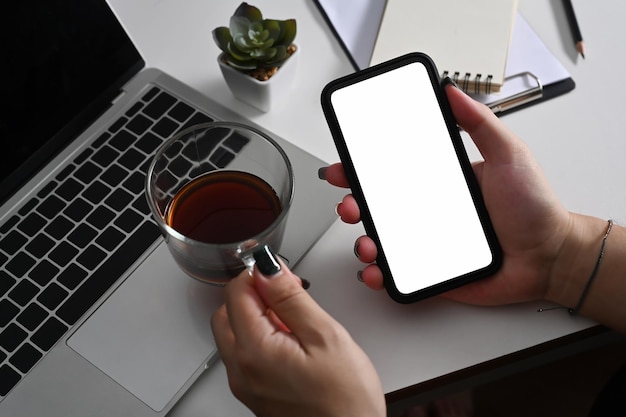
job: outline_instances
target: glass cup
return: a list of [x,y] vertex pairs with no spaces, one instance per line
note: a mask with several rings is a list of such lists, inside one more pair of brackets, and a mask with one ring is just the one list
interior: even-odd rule
[[250,254],[259,246],[267,244],[277,253],[280,249],[294,190],[294,177],[291,163],[282,148],[266,134],[255,128],[234,122],[211,122],[187,128],[165,142],[157,151],[148,171],[146,185],[148,204],[173,257],[181,269],[192,277],[206,283],[223,285],[255,262]]

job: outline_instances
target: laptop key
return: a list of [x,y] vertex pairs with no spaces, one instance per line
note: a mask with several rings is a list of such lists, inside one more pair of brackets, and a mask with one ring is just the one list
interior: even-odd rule
[[[121,117],[115,121],[109,128],[109,131],[114,133],[118,131],[127,123],[128,119],[127,117]],[[130,109],[126,114],[129,115],[129,113],[133,113]],[[138,103],[137,103],[135,104],[140,104]]]
[[89,161],[84,164],[74,173],[75,177],[84,183],[87,184],[91,183],[102,171],[102,169]]
[[178,102],[168,113],[169,117],[170,116],[179,122],[183,122],[193,114],[195,110],[190,106],[182,102]]
[[16,279],[7,274],[5,271],[0,270],[0,296],[2,296],[13,287],[13,286],[16,282]]
[[0,396],[6,396],[11,389],[18,383],[21,378],[20,374],[7,365],[0,366]]
[[42,215],[47,218],[50,219],[54,218],[67,204],[54,195],[51,195],[38,206],[36,210]]
[[25,248],[27,252],[28,252],[38,259],[43,257],[55,244],[54,241],[43,234],[38,234]]
[[24,252],[21,252],[14,256],[12,260],[8,262],[6,266],[6,270],[10,272],[17,277],[22,277],[36,262],[36,260]]
[[147,132],[146,134],[142,136],[140,140],[136,143],[136,147],[147,154],[150,154],[155,151],[158,147],[163,141],[151,132]]
[[104,144],[111,136],[112,135],[108,132],[104,132],[92,143],[92,147],[97,149],[98,148]]
[[109,207],[117,212],[121,211],[133,200],[133,196],[120,188],[114,191],[105,201],[105,202]]
[[83,197],[89,201],[94,204],[98,203],[110,193],[111,189],[110,187],[106,185],[99,181],[94,181],[82,194]]
[[92,158],[92,160],[99,164],[99,165],[103,167],[107,167],[119,156],[119,152],[112,148],[108,146],[103,146]]
[[139,172],[135,172],[122,184],[124,188],[137,195],[142,194],[144,190],[145,178],[146,177],[143,173]]
[[115,216],[114,212],[103,206],[99,206],[87,217],[86,221],[97,229],[102,229],[107,226],[110,222]]
[[223,144],[234,151],[234,152],[239,153],[243,148],[250,140],[237,132],[233,132],[229,138]]
[[152,118],[153,119],[158,119],[178,101],[172,96],[165,92],[161,92],[153,101],[144,108],[143,113]]
[[71,178],[66,179],[57,189],[57,194],[62,198],[67,201],[71,201],[75,196],[79,194],[84,187],[81,183]]
[[168,167],[168,168],[175,176],[180,178],[184,178],[193,166],[191,162],[185,158],[181,156],[173,160]]
[[41,292],[37,299],[42,305],[50,310],[53,310],[67,297],[68,293],[67,291],[57,284],[53,282],[45,289]]
[[134,149],[129,149],[119,158],[118,163],[129,170],[133,170],[136,167],[140,165],[146,159],[144,155],[138,151]]
[[126,116],[131,117],[135,115],[143,106],[144,104],[141,102],[136,102],[125,114]]
[[9,361],[14,366],[20,371],[24,373],[28,372],[43,355],[40,351],[39,351],[29,343],[25,343],[14,353]]
[[65,323],[72,325],[95,303],[152,244],[160,235],[158,228],[154,223],[146,222],[141,226],[95,271],[91,275],[58,309],[57,314]]
[[61,242],[56,248],[52,250],[48,256],[50,260],[54,262],[58,265],[62,267],[66,265],[77,255],[78,251],[75,247],[70,244],[66,242]]
[[215,120],[202,113],[195,113],[179,130],[179,131],[191,126],[198,124],[212,122]]
[[0,334],[0,347],[9,352],[13,352],[27,337],[27,333],[14,323],[10,323]]
[[222,147],[218,147],[213,154],[210,159],[210,161],[220,168],[224,168],[235,158],[235,154],[232,153]]
[[63,216],[58,216],[44,229],[47,234],[58,240],[63,239],[74,227],[74,223],[70,222],[68,219]]
[[106,253],[99,249],[95,246],[91,245],[84,250],[77,258],[77,262],[88,270],[91,270],[97,267],[98,264],[106,257]]
[[20,233],[16,231],[12,231],[4,238],[0,242],[0,248],[8,254],[11,255],[15,254],[27,241],[27,238]]
[[77,265],[73,263],[68,266],[59,276],[57,279],[62,285],[71,290],[77,287],[88,275],[88,273]]
[[119,151],[122,152],[129,148],[137,138],[136,136],[124,130],[115,135],[110,141],[110,145]]
[[104,230],[96,240],[96,243],[105,249],[109,251],[113,251],[124,239],[125,235],[118,230],[114,226],[110,226],[105,230]]
[[17,226],[19,230],[23,232],[27,235],[32,237],[36,234],[47,224],[46,220],[36,213],[34,211],[22,220],[18,226]]
[[76,166],[72,164],[71,164],[66,167],[55,177],[58,181],[62,182],[63,181],[75,170]]
[[158,87],[152,87],[142,98],[143,102],[147,102],[151,100],[157,95],[160,90]]
[[128,172],[116,164],[110,166],[102,175],[100,179],[112,187],[115,187],[121,182],[128,176]]
[[24,306],[29,303],[32,298],[39,292],[39,288],[27,280],[20,280],[18,284],[9,292],[9,298],[21,306]]
[[4,234],[8,232],[18,223],[20,218],[18,216],[14,215],[5,222],[0,228],[0,234]]
[[74,159],[74,163],[75,163],[79,165],[83,163],[85,161],[93,154],[93,150],[89,148],[87,149],[85,149],[79,156]]
[[133,203],[132,206],[138,211],[146,215],[150,214],[151,212],[146,200],[146,197],[143,195],[139,195]]
[[59,184],[55,181],[49,181],[36,195],[40,198],[44,198],[50,194],[56,187]]
[[37,346],[44,351],[48,351],[63,335],[69,328],[54,317],[50,317],[33,335],[30,340]]
[[160,120],[153,126],[152,130],[159,135],[164,138],[168,138],[175,132],[179,125],[171,119],[165,117]]
[[37,204],[39,199],[35,198],[31,198],[28,202],[21,207],[18,212],[20,215],[24,216],[31,212]]
[[32,280],[41,286],[47,285],[58,273],[59,269],[47,260],[43,259],[35,268],[32,269],[28,275]]
[[76,222],[79,222],[83,219],[90,213],[93,208],[91,204],[80,198],[78,198],[70,204],[62,213]]
[[126,128],[136,135],[141,135],[151,126],[152,122],[151,120],[141,114],[138,114],[127,124]]
[[203,160],[208,159],[218,146],[222,138],[222,134],[215,134],[217,135],[206,136],[200,141],[190,141],[188,145],[183,148],[182,153],[183,155],[192,160]]
[[87,246],[98,234],[98,232],[87,224],[81,224],[68,236],[68,240],[79,248],[83,248]]
[[35,330],[44,320],[49,314],[41,307],[37,304],[33,302],[17,317],[17,321],[23,326],[27,329],[31,331]]
[[145,219],[140,215],[133,210],[127,209],[115,220],[114,224],[124,231],[124,232],[129,233],[133,230]]
[[0,301],[0,327],[5,327],[19,312],[19,308],[12,303],[8,299],[4,299]]

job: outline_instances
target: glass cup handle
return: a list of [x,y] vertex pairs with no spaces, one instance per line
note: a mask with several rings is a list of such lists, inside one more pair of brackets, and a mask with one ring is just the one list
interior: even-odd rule
[[237,249],[237,255],[242,262],[245,266],[249,273],[252,274],[253,269],[256,262],[253,255],[254,251],[259,247],[259,242],[255,240],[246,240],[239,245]]
[[[249,273],[252,274],[254,266],[256,262],[253,255],[255,250],[260,246],[259,242],[255,240],[248,240],[243,242],[238,246],[236,251],[237,255],[242,262],[245,266]],[[287,266],[289,266],[290,260],[279,253],[275,255],[280,257]]]

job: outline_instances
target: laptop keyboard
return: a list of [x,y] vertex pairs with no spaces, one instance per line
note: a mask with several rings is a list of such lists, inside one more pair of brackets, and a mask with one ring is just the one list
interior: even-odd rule
[[[81,317],[161,235],[152,219],[144,193],[145,176],[152,156],[160,144],[174,133],[191,125],[212,121],[209,117],[157,87],[153,87],[88,148],[84,151],[0,227],[0,401]],[[239,149],[217,144],[210,158],[215,167],[223,168],[232,160]]]

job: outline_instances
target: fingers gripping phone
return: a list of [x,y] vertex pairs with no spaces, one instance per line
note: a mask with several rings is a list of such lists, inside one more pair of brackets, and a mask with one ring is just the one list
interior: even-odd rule
[[327,84],[322,93],[322,107],[355,198],[359,206],[366,233],[375,241],[378,249],[377,263],[383,272],[385,287],[392,298],[399,302],[408,303],[432,296],[494,273],[500,267],[502,255],[469,160],[434,64],[428,56],[420,53],[412,53],[339,79]]

